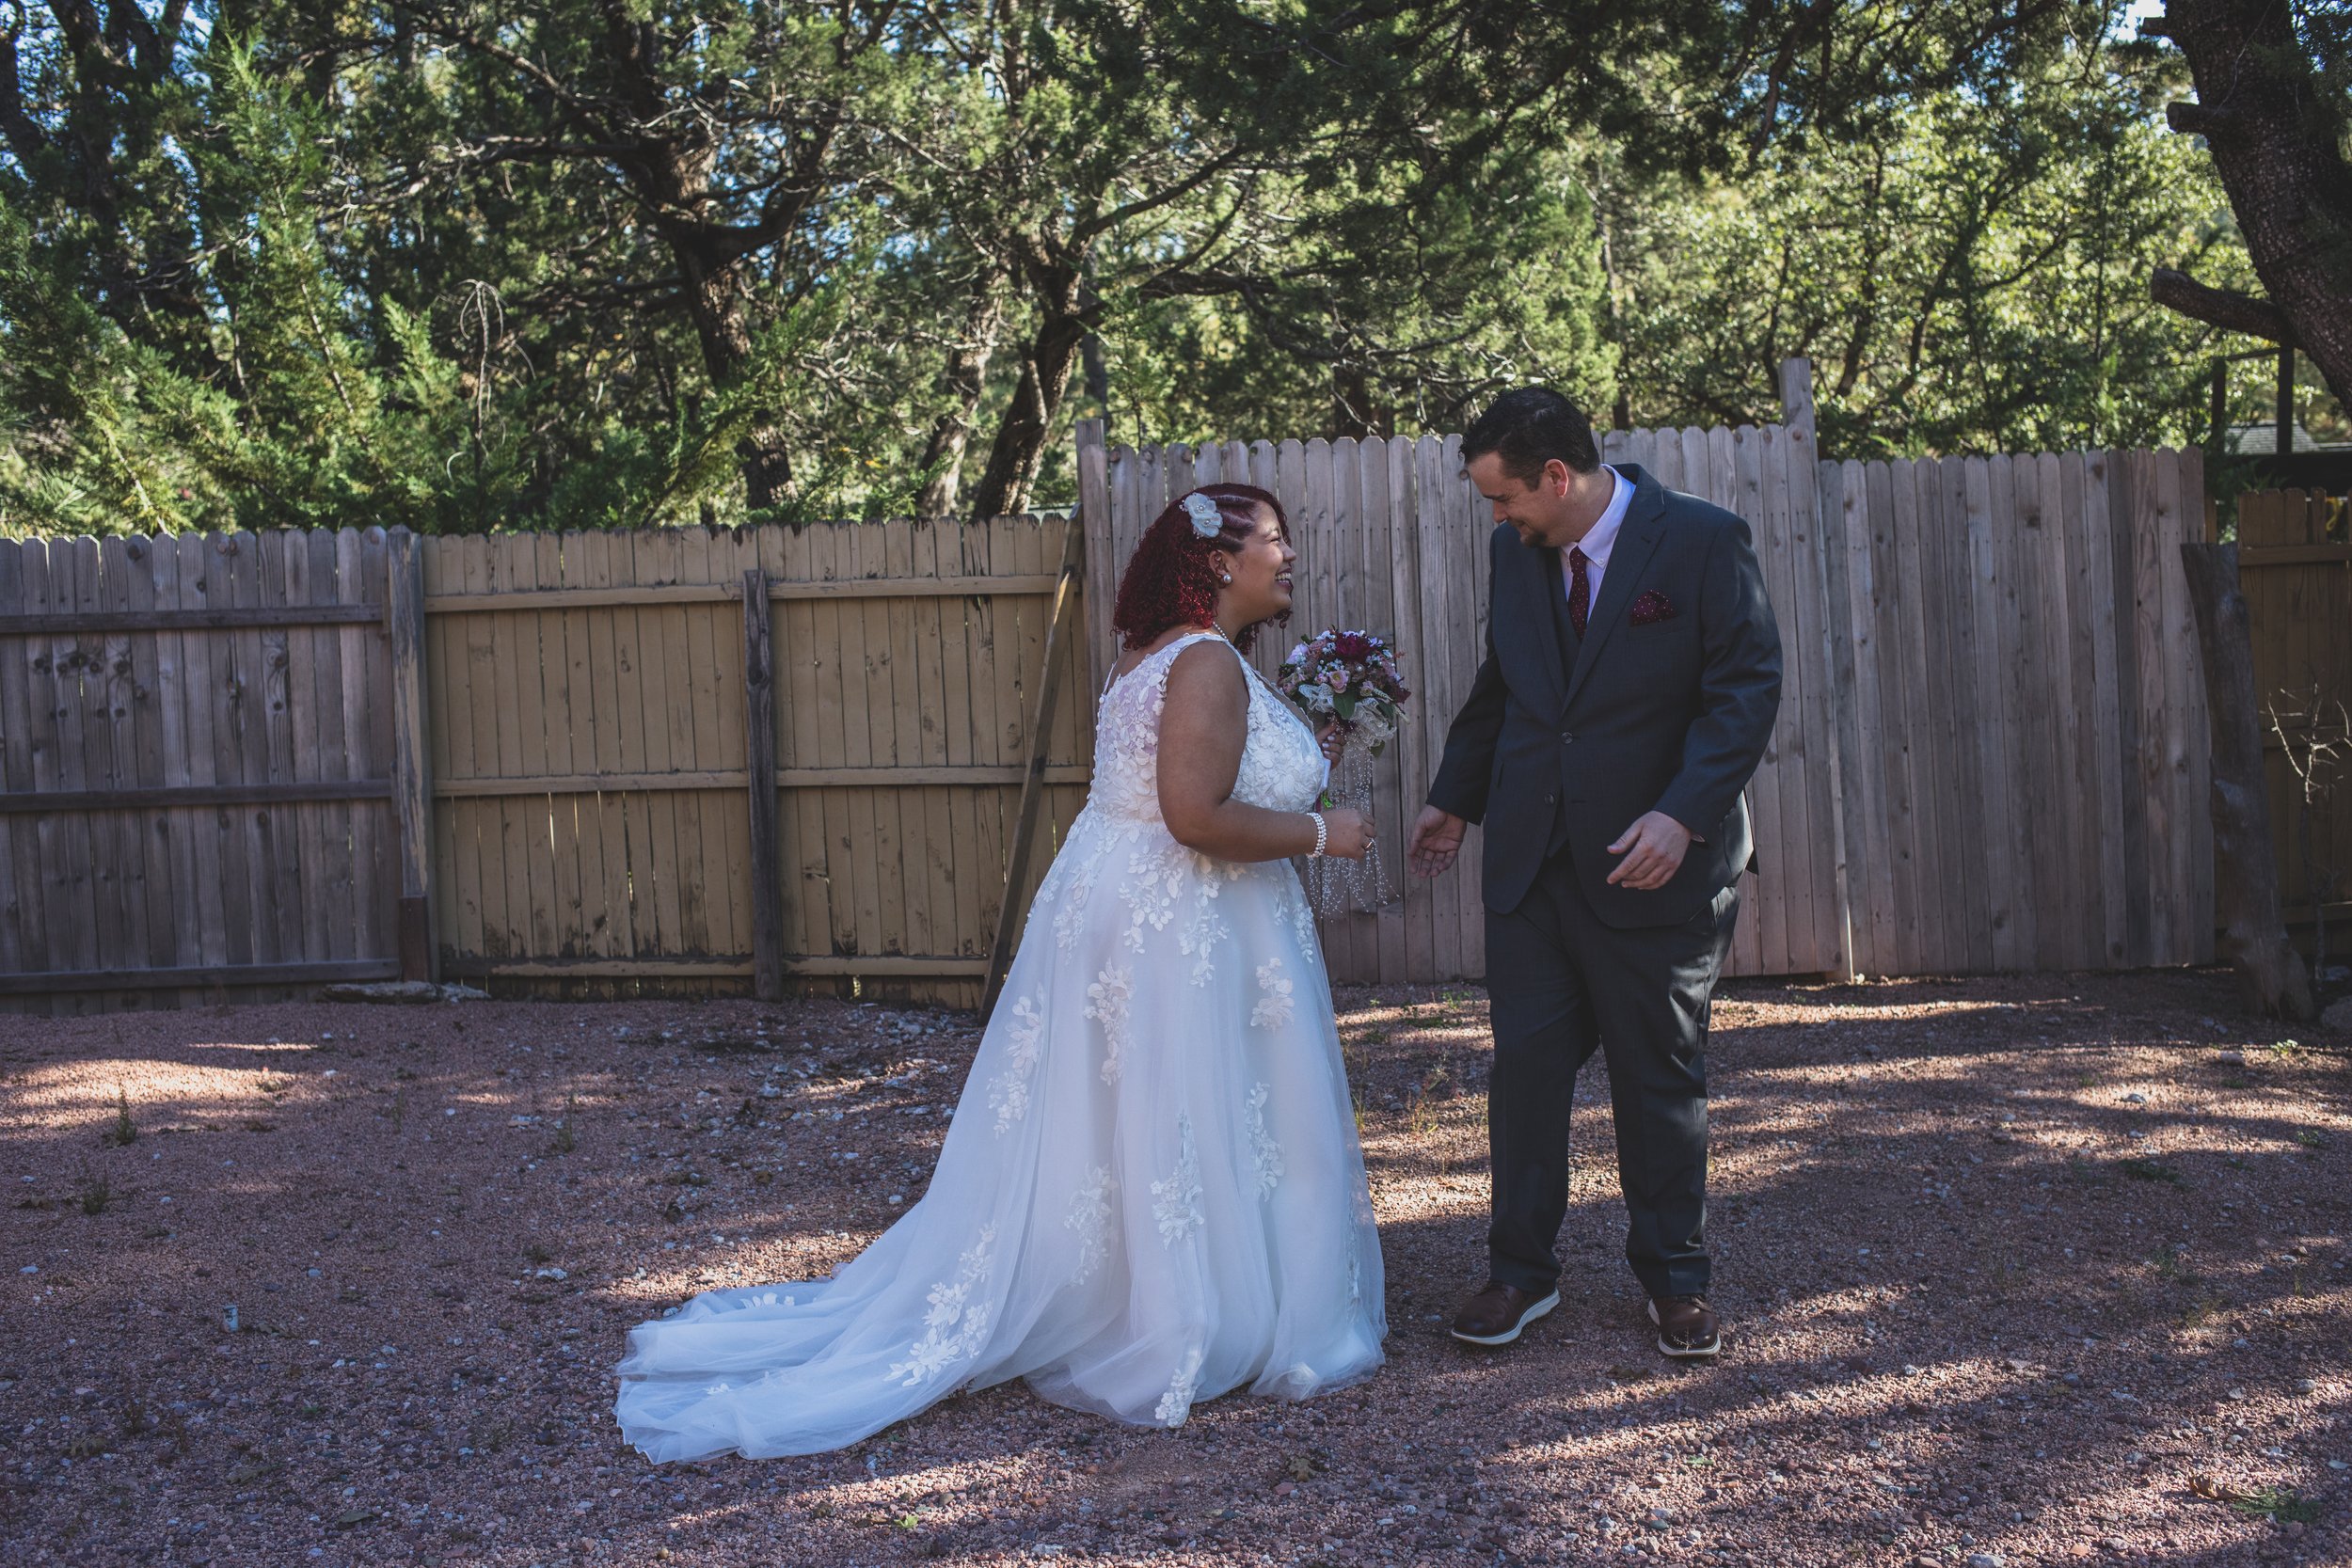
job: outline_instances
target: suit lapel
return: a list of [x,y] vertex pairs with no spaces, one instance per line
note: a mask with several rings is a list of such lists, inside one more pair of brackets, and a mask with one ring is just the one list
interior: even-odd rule
[[1563,703],[1564,710],[1585,681],[1634,593],[1636,580],[1648,563],[1665,531],[1665,493],[1654,479],[1637,466],[1629,464],[1618,470],[1634,483],[1635,492],[1602,579],[1600,593],[1588,620],[1579,654]]

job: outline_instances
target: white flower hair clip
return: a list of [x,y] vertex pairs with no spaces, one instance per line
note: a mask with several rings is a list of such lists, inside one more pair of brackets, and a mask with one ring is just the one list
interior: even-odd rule
[[1216,501],[1204,494],[1196,492],[1185,497],[1182,503],[1189,518],[1194,532],[1204,539],[1217,536],[1223,526],[1222,515]]

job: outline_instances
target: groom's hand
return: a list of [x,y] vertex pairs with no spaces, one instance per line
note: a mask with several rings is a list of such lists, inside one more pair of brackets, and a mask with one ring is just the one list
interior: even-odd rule
[[1433,879],[1453,865],[1466,832],[1467,821],[1432,805],[1425,806],[1415,822],[1407,847],[1408,863],[1416,875]]
[[1658,889],[1672,878],[1678,869],[1692,837],[1692,832],[1668,815],[1653,811],[1637,819],[1608,849],[1623,858],[1607,878],[1608,883],[1644,891]]

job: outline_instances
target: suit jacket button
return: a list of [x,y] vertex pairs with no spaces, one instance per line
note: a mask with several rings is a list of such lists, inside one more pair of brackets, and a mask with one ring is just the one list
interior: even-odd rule
[[1556,794],[1552,793],[1548,793],[1545,797],[1545,803],[1549,805],[1556,803]]
[[1564,743],[1572,743],[1574,739],[1573,734],[1569,732],[1563,732],[1561,737]]

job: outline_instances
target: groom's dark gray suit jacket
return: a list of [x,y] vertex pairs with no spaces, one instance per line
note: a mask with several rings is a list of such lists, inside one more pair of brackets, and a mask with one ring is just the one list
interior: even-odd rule
[[[1580,643],[1565,612],[1560,551],[1522,544],[1510,525],[1498,526],[1490,541],[1491,588],[1486,657],[1453,725],[1428,802],[1484,828],[1484,899],[1489,911],[1508,914],[1527,894],[1545,860],[1564,847],[1572,853],[1578,884],[1603,923],[1621,929],[1688,922],[1749,863],[1754,841],[1742,792],[1767,749],[1779,702],[1781,643],[1746,521],[1695,497],[1666,490],[1634,464],[1613,466],[1635,487]],[[1656,809],[1698,834],[1676,875],[1658,890],[1639,891],[1606,883],[1618,860],[1606,847],[1639,817]]]

